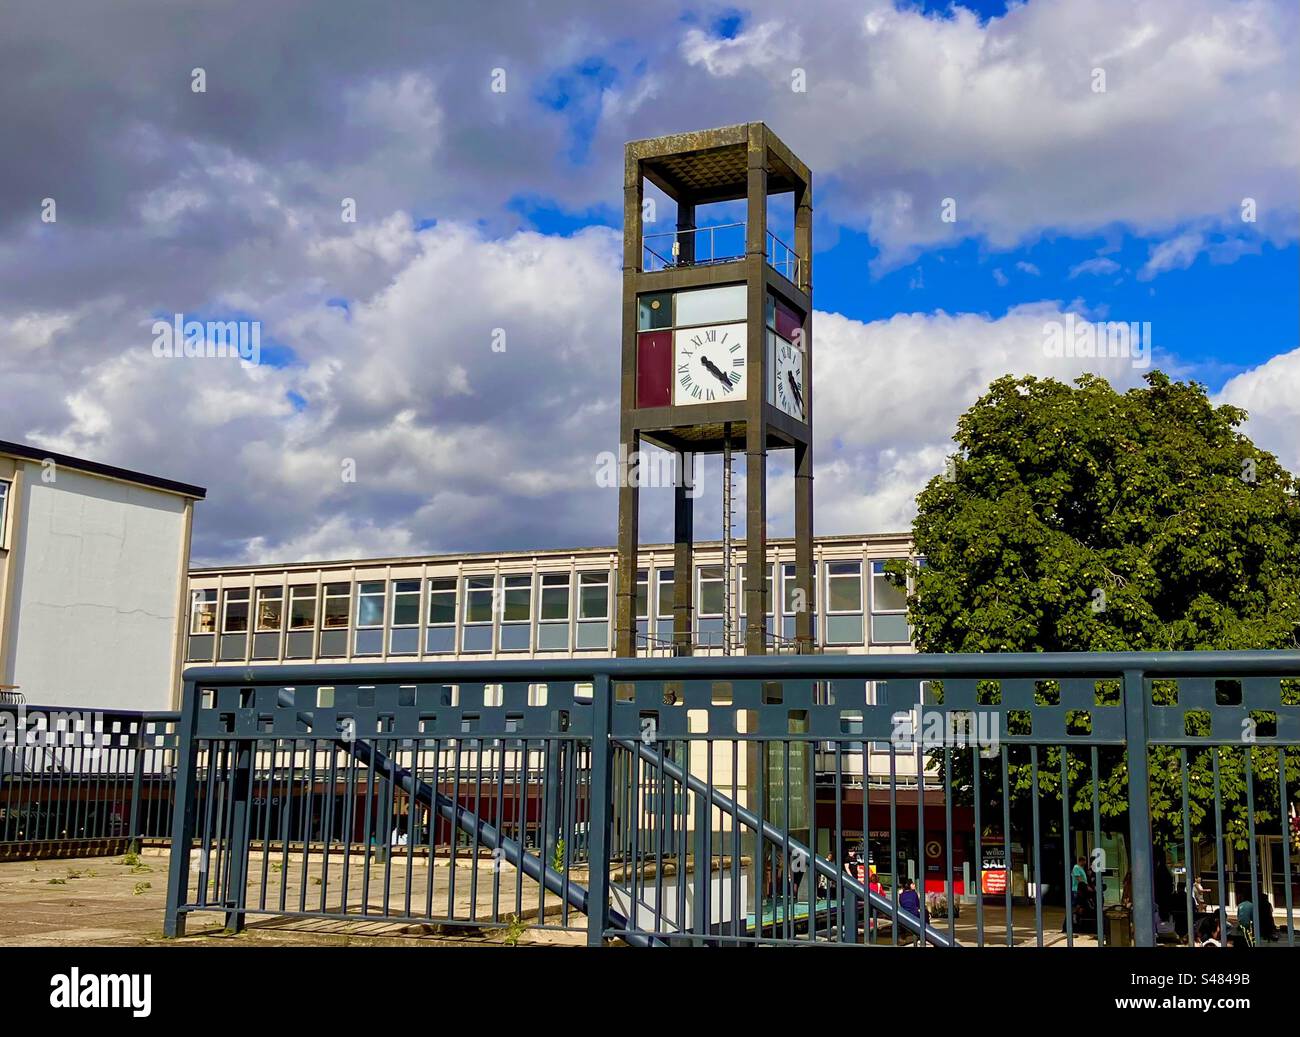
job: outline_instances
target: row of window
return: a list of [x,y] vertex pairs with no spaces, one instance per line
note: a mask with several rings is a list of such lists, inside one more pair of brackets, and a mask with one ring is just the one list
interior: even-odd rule
[[[296,586],[232,587],[219,600],[216,588],[192,592],[190,660],[212,658],[212,638],[221,637],[220,659],[245,659],[248,636],[255,638],[253,658],[278,658],[280,634],[285,634],[285,658],[330,657],[385,654],[385,630],[388,634],[387,654],[419,654],[421,629],[426,653],[514,651],[568,651],[571,645],[578,650],[608,650],[611,609],[611,572],[602,570],[532,574],[470,575],[456,577],[340,582]],[[884,560],[871,561],[868,603],[859,560],[824,563],[826,598],[821,604],[827,645],[864,644],[864,620],[869,617],[872,644],[907,644],[906,592],[885,579]],[[639,635],[649,640],[653,586],[655,638],[668,641],[672,635],[674,572],[670,569],[638,570],[636,609]],[[727,585],[722,565],[704,565],[696,568],[696,638],[701,644],[720,643]],[[794,637],[794,617],[803,610],[793,564],[782,565],[782,637]],[[766,575],[769,634],[775,630],[774,566]],[[746,616],[745,574],[741,566],[734,588],[737,616]],[[460,608],[460,646],[456,641],[458,603]]]

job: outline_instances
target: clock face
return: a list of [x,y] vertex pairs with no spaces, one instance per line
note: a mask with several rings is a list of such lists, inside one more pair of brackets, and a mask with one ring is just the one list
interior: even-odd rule
[[778,337],[775,345],[773,397],[778,408],[800,421],[806,421],[804,386],[803,357],[802,351]]
[[679,330],[674,333],[674,404],[681,405],[743,400],[746,395],[746,370],[747,356],[745,323],[736,323]]

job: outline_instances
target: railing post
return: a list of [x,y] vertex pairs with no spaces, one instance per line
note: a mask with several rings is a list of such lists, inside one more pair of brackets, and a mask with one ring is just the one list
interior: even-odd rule
[[1139,947],[1152,947],[1155,943],[1153,866],[1153,853],[1149,799],[1148,742],[1145,684],[1142,671],[1125,670],[1123,678],[1126,748],[1128,775],[1129,850],[1135,945]]
[[[250,742],[236,742],[232,789],[229,885],[232,896],[227,906],[225,928],[232,932],[240,932],[244,927],[247,892],[246,883],[249,846],[250,801],[252,794],[254,745]],[[388,794],[391,815],[391,782]],[[385,830],[383,837],[386,841],[389,837]],[[311,743],[313,754],[315,743]]]
[[186,682],[183,691],[180,719],[177,730],[177,761],[175,777],[167,896],[164,925],[164,936],[172,938],[184,936],[185,930],[185,915],[180,911],[188,889],[189,860],[196,820],[196,796],[195,791],[197,750],[195,734],[197,713],[199,707],[198,692],[193,682]]
[[133,744],[134,760],[128,834],[128,848],[130,852],[138,852],[142,845],[143,839],[140,820],[141,808],[145,729],[149,722],[142,716],[137,721]]
[[612,691],[608,675],[598,674],[593,678],[593,728],[591,740],[591,770],[588,818],[589,845],[588,849],[589,881],[587,945],[591,947],[602,947],[609,922],[610,838],[612,791],[612,760],[613,746],[610,739],[612,719]]
[[[706,946],[706,941],[701,938],[709,934],[711,922],[711,902],[712,858],[710,842],[711,812],[708,797],[697,793],[695,797],[693,873],[694,877],[693,924],[692,928],[698,939],[692,942],[698,946]],[[686,882],[685,876],[679,876],[679,882]]]

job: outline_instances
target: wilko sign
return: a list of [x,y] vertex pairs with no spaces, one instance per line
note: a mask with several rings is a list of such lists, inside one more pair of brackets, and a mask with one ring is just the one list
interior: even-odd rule
[[983,850],[983,860],[981,864],[981,889],[984,894],[1001,895],[1006,893],[1008,876],[1004,847],[988,847]]

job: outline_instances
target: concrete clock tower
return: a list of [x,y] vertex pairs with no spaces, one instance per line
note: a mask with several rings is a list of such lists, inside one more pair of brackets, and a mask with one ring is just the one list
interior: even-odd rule
[[[766,575],[744,581],[744,616],[766,617],[770,608],[766,540],[766,459],[770,449],[794,450],[796,581],[803,602],[796,601],[795,644],[801,653],[813,648],[811,295],[812,178],[806,166],[761,122],[631,142],[625,148],[620,475],[616,652],[620,657],[637,655],[638,477],[634,470],[641,449],[649,443],[677,454],[679,473],[689,468],[688,458],[709,453],[723,455],[725,599],[731,601],[730,534],[731,454],[742,449],[746,456],[745,573]],[[681,479],[675,491],[673,643],[674,654],[690,654],[693,647],[693,494]],[[644,186],[648,180],[677,204],[676,228],[659,230],[645,217]],[[768,196],[793,195],[793,244],[782,242],[768,227]],[[744,200],[744,222],[696,226],[697,206]],[[770,641],[764,620],[747,624],[742,638],[746,654],[764,654]],[[729,618],[724,623],[724,651],[740,643]]]

